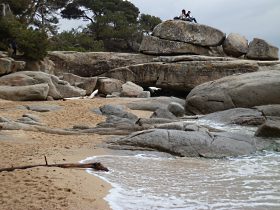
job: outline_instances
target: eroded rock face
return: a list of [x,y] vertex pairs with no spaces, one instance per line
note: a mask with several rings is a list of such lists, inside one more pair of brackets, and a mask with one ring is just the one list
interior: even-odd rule
[[70,85],[78,87],[82,89],[86,90],[86,94],[89,95],[93,92],[96,86],[98,78],[96,77],[82,77],[69,73],[64,73],[61,78],[66,81],[70,83]]
[[249,49],[247,54],[246,57],[250,59],[261,60],[277,60],[279,59],[278,54],[279,49],[276,47],[269,44],[264,40],[256,38],[254,38],[253,41],[251,41],[249,45]]
[[[84,90],[70,85],[68,82],[61,80],[57,77],[56,76],[41,72],[25,71],[20,71],[22,72],[18,72],[4,76],[3,75],[0,79],[0,86],[30,86],[40,84],[45,84],[49,87],[47,96],[50,96],[55,99],[60,99],[70,97],[84,96],[87,92]],[[11,96],[11,101],[13,97],[14,96]]]
[[174,63],[168,63],[156,62],[136,65],[120,68],[114,69],[106,73],[105,76],[110,78],[114,78],[120,80],[124,82],[129,81],[133,82],[143,87],[154,86],[161,88],[167,88],[176,91],[176,90],[188,92],[198,85],[202,84],[202,83],[218,79],[230,75],[240,73],[252,72],[256,71],[260,68],[257,63],[253,61],[239,60],[233,60],[228,62],[216,61],[197,61]]
[[165,21],[155,27],[153,31],[153,36],[172,41],[175,41],[184,42],[201,46],[218,46],[222,43],[225,38],[225,34],[221,31],[212,27],[200,24],[192,23],[185,21],[175,20],[177,21],[171,20],[167,21]]
[[9,57],[3,57],[5,58],[0,58],[0,75],[3,75],[15,72],[20,71],[24,69],[26,64],[24,61],[16,61],[13,59]]
[[219,158],[223,157],[243,155],[252,153],[256,151],[255,140],[247,136],[223,132],[219,133],[210,133],[199,131],[188,131],[173,130],[157,129],[148,130],[132,133],[132,134],[117,141],[116,143],[122,145],[126,145],[154,149],[159,151],[166,152],[179,156],[194,157]]
[[235,57],[239,57],[247,53],[248,51],[248,41],[245,37],[235,33],[230,33],[225,40],[222,46],[224,51],[227,55]]
[[96,84],[96,89],[98,89],[98,92],[106,95],[111,94],[115,92],[121,92],[122,86],[124,83],[120,80],[112,78],[108,78],[104,77],[102,78],[98,78],[97,85]]
[[276,70],[272,70],[270,71],[262,71],[244,74],[235,76],[231,76],[225,77],[215,81],[205,83],[194,88],[186,98],[186,105],[185,109],[190,112],[194,114],[204,114],[230,109],[240,107],[248,108],[256,106],[271,104],[280,104],[280,71]]
[[48,84],[36,84],[36,85],[16,86],[0,86],[0,98],[8,100],[19,101],[35,101],[46,100],[49,91],[49,87]]
[[183,42],[173,41],[158,38],[154,36],[145,36],[141,42],[140,51],[141,52],[145,54],[158,55],[169,55],[188,54],[209,55],[210,55],[210,50],[209,48],[191,44]]
[[53,61],[55,65],[54,72],[55,75],[60,75],[63,73],[71,73],[79,76],[86,77],[91,77],[95,76],[100,75],[112,69],[129,65],[137,64],[142,63],[146,63],[152,61],[153,57],[148,55],[127,53],[99,52],[74,52],[52,51],[54,52],[49,52],[48,57],[51,61]]

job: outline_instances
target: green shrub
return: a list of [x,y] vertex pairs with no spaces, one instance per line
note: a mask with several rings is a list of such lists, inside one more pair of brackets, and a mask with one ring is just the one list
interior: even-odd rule
[[35,60],[40,60],[44,58],[47,54],[47,44],[48,46],[47,36],[44,32],[30,28],[28,28],[12,17],[9,17],[5,18],[1,18],[0,21],[0,48],[3,50],[7,50],[9,46],[9,44],[11,40],[15,40],[17,43],[18,47],[18,51],[19,51],[24,54],[24,57],[28,59]]

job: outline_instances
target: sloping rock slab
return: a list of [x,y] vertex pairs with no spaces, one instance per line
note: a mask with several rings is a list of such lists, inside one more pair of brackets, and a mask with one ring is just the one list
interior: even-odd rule
[[209,114],[206,115],[200,118],[200,120],[210,121],[227,125],[229,124],[248,125],[260,125],[264,123],[265,119],[261,112],[255,109],[243,108],[235,108],[233,109],[232,109],[216,112]]
[[268,105],[253,107],[255,108],[261,112],[262,112],[263,115],[267,117],[270,116],[276,117],[280,117],[280,104],[271,104],[273,105]]
[[18,72],[11,74],[3,76],[0,79],[0,85],[13,86],[23,86],[39,84],[45,83],[49,86],[49,90],[48,95],[49,96],[53,97],[55,99],[59,99],[63,98],[72,97],[84,96],[86,93],[86,91],[81,89],[77,87],[71,86],[68,82],[61,80],[57,77],[43,72],[23,71],[22,72]]
[[60,75],[63,73],[71,73],[79,76],[86,77],[91,77],[99,75],[104,73],[112,69],[120,67],[124,67],[124,66],[150,62],[155,57],[141,54],[124,53],[108,52],[80,52],[58,51],[48,52],[48,58],[55,63],[54,75]]
[[138,101],[132,102],[127,104],[128,108],[132,109],[133,110],[142,110],[151,111],[155,111],[158,109],[167,109],[169,104],[173,102],[175,102],[180,104],[183,106],[185,106],[185,100],[174,97],[154,97],[152,98],[144,99],[140,101]]
[[177,21],[170,20],[169,21],[165,21],[155,27],[153,31],[153,36],[168,40],[184,42],[198,45],[203,46],[217,46],[221,44],[225,38],[225,34],[221,31],[212,27],[200,24],[192,23],[191,23],[187,21],[183,21],[175,20]]
[[125,82],[130,81],[135,83],[143,87],[155,86],[161,88],[167,88],[170,90],[175,90],[188,92],[198,85],[227,76],[234,74],[241,73],[252,72],[256,71],[260,68],[257,63],[253,61],[239,60],[233,60],[225,62],[221,61],[205,61],[203,62],[197,61],[174,63],[164,63],[158,62],[135,65],[122,68],[113,69],[105,74],[106,77],[114,78]]
[[0,86],[0,98],[8,100],[19,101],[37,101],[46,100],[49,91],[49,87],[48,84],[37,84],[37,85],[17,86]]
[[235,156],[248,154],[252,153],[256,151],[255,140],[247,136],[240,135],[236,134],[224,133],[214,133],[210,135],[206,132],[194,131],[189,132],[185,131],[173,130],[153,129],[134,133],[115,142],[116,144],[147,148],[169,153],[177,156],[196,157],[216,158],[220,158],[230,156]]
[[185,109],[189,112],[196,114],[204,114],[230,109],[240,107],[248,108],[256,106],[272,104],[280,104],[280,71],[276,70],[272,71],[262,71],[250,73],[234,76],[230,76],[214,81],[202,84],[193,89],[189,94],[186,99],[186,105]]
[[204,55],[208,55],[210,54],[210,50],[209,48],[191,44],[182,42],[165,40],[152,36],[144,36],[142,41],[141,44],[139,51],[145,54],[158,55],[168,55],[189,54]]
[[29,110],[39,112],[47,112],[54,111],[62,109],[62,107],[58,105],[28,105],[25,107]]

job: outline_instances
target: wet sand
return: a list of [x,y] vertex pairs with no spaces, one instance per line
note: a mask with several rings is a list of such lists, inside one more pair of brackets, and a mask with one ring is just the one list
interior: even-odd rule
[[[104,199],[111,187],[109,184],[91,175],[80,169],[67,169],[40,167],[36,167],[31,169],[0,173],[0,206],[2,210],[33,209],[87,209],[104,210],[111,209]],[[8,131],[0,130],[0,168],[36,164],[45,164],[44,156],[46,156],[49,164],[56,163],[76,163],[90,156],[110,154],[110,151],[102,146],[103,142],[110,136],[102,136],[94,134],[90,135],[56,135],[39,132],[21,131]],[[105,118],[90,111],[92,109],[97,108],[105,104],[122,104],[136,99],[110,99],[96,98],[91,100],[48,101],[44,102],[13,102],[0,100],[0,116],[15,120],[19,118],[24,114],[29,113],[39,116],[42,122],[47,124],[49,127],[60,128],[70,128],[74,125],[81,125],[94,126],[98,123],[104,121]],[[26,105],[60,105],[64,109],[48,112],[37,112],[19,108]],[[134,113],[140,116],[144,116],[149,113],[134,111]]]

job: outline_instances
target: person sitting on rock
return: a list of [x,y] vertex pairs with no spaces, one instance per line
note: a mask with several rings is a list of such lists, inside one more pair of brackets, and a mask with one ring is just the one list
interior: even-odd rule
[[186,21],[187,20],[187,16],[186,11],[187,10],[183,9],[181,15],[179,16],[174,17],[174,20],[185,20]]
[[191,11],[188,11],[187,15],[186,13],[186,20],[188,21],[197,23],[196,18],[195,19],[192,15],[191,17]]

